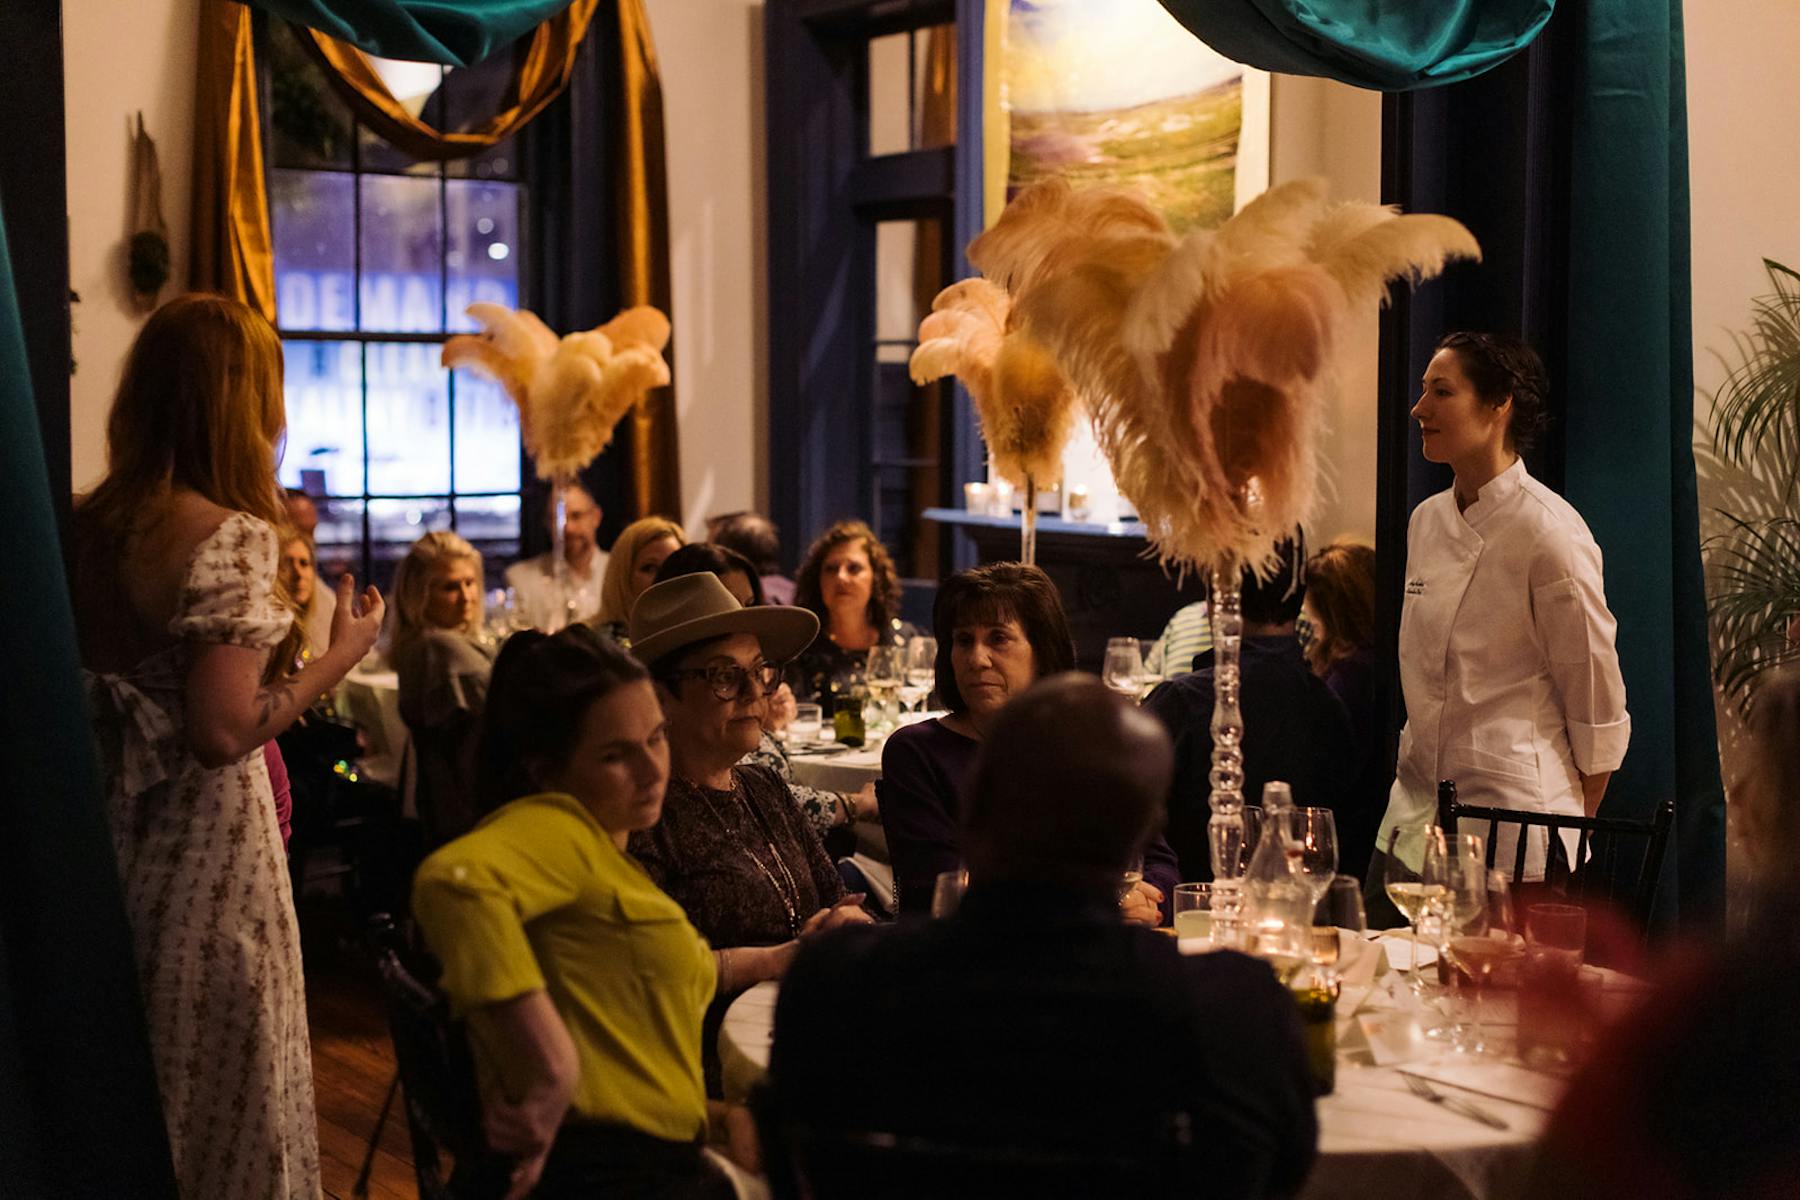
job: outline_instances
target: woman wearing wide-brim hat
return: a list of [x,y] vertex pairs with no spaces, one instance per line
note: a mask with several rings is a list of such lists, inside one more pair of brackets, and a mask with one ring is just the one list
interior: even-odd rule
[[644,590],[633,607],[630,630],[633,653],[649,668],[668,723],[671,775],[661,819],[652,829],[633,834],[628,849],[661,888],[678,902],[718,955],[719,992],[707,1020],[708,1085],[717,1087],[712,1034],[730,998],[755,983],[783,975],[801,939],[842,923],[868,921],[858,894],[847,895],[833,863],[778,776],[766,767],[739,764],[758,745],[768,695],[781,684],[781,666],[814,639],[818,619],[805,609],[777,606],[743,608],[715,575],[704,573],[670,579]]

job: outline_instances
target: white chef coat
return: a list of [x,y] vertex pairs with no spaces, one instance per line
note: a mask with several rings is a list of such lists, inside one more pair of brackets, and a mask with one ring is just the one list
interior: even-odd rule
[[[1395,825],[1435,822],[1437,781],[1455,780],[1461,804],[1582,815],[1580,775],[1610,772],[1623,763],[1631,726],[1615,644],[1616,622],[1604,600],[1602,555],[1582,517],[1562,498],[1529,476],[1522,461],[1517,462],[1479,490],[1476,501],[1460,513],[1452,489],[1430,497],[1414,511],[1409,526],[1405,594],[1399,638],[1400,671],[1408,719],[1400,740],[1397,774],[1377,843],[1383,850]],[[1546,841],[1539,830],[1527,845],[1526,877],[1543,878]],[[1517,827],[1503,828],[1495,866],[1512,867]],[[1462,831],[1485,834],[1488,827],[1470,822]]]
[[600,593],[608,555],[596,549],[588,572],[584,575],[570,567],[569,582],[575,598],[575,613],[570,617],[555,577],[553,550],[509,566],[505,573],[506,584],[514,590],[516,606],[523,612],[533,628],[548,631],[558,630],[570,622],[583,620],[599,612]]

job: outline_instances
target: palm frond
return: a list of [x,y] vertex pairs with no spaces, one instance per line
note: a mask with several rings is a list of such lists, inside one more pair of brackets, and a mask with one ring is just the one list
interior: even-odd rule
[[1747,466],[1753,458],[1778,464],[1783,495],[1790,500],[1800,497],[1800,274],[1776,261],[1764,259],[1773,291],[1755,300],[1751,331],[1733,335],[1735,361],[1725,361],[1728,373],[1715,399],[1714,445],[1720,455],[1738,466]]
[[1734,528],[1706,541],[1714,582],[1708,601],[1718,647],[1714,668],[1715,682],[1741,711],[1748,712],[1760,676],[1778,666],[1800,659],[1800,648],[1788,642],[1787,626],[1800,611],[1800,519],[1784,517],[1752,522],[1723,512]]

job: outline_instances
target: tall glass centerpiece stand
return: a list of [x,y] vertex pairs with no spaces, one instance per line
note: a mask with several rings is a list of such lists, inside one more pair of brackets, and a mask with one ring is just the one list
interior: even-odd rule
[[577,619],[575,595],[566,554],[566,516],[568,492],[574,481],[570,475],[559,474],[552,479],[552,502],[554,513],[552,536],[552,569],[556,595],[560,601],[558,618],[553,618],[554,624],[546,633],[552,633],[573,623]]
[[1208,827],[1213,874],[1212,929],[1215,946],[1238,948],[1243,944],[1243,899],[1242,892],[1244,821],[1240,652],[1242,632],[1240,568],[1234,559],[1213,564],[1210,615],[1214,649],[1214,706],[1210,727],[1213,743],[1209,804],[1211,811]]

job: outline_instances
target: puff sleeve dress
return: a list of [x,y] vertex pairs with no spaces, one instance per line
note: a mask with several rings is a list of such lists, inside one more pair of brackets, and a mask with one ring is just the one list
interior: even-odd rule
[[123,674],[84,673],[106,775],[108,818],[121,877],[157,1077],[180,1193],[187,1200],[319,1196],[320,1192],[316,1120],[297,924],[263,749],[210,769],[192,757],[186,737],[184,687],[193,646],[211,642],[271,652],[294,622],[274,596],[277,539],[268,524],[242,513],[229,516],[193,555],[168,632],[176,640]]

